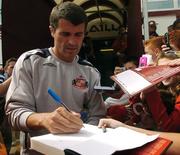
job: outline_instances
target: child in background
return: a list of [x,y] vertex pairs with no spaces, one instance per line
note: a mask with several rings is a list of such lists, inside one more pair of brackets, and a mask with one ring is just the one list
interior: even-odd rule
[[[120,95],[118,91],[118,94],[113,94],[105,100],[105,104],[107,109],[107,116],[124,122],[124,121],[128,120],[129,116],[129,98],[127,94]],[[116,66],[114,72],[115,75],[119,73],[129,69],[134,69],[138,67],[136,59],[132,58],[130,58],[125,62],[123,67]]]
[[163,41],[163,37],[161,36],[157,36],[159,37],[155,37],[151,39],[145,41],[144,44],[144,48],[145,54],[153,55],[152,56],[152,60],[155,64],[157,61],[157,57],[159,53],[161,53],[162,50],[161,47],[164,43]]

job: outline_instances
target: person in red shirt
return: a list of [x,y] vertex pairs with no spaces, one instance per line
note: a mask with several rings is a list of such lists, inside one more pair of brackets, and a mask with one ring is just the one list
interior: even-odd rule
[[[165,87],[166,85],[166,92],[164,96],[163,93],[160,93],[161,91],[154,88],[155,89],[148,90],[144,92],[144,98],[151,112],[153,118],[156,123],[157,127],[157,129],[163,131],[180,132],[180,81],[180,74],[179,74],[162,81],[162,82]],[[176,59],[179,60],[179,58],[176,52],[166,53],[167,52],[162,52],[158,59],[158,65],[166,65],[172,61],[172,60],[176,61]],[[163,100],[167,95],[169,92],[169,96],[168,101]],[[168,104],[164,102],[169,102]],[[171,94],[171,98],[170,96]]]

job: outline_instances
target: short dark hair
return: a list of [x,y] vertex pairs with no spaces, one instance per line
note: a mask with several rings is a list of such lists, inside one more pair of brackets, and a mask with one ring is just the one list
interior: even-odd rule
[[180,28],[179,23],[180,25],[180,18],[177,18],[173,23],[173,29],[175,30],[179,30]]
[[150,28],[151,27],[155,27],[156,29],[156,22],[153,20],[151,20],[148,22]]
[[57,5],[53,8],[51,12],[49,22],[50,20],[50,26],[54,27],[52,28],[57,28],[59,20],[61,19],[65,19],[69,21],[74,25],[78,25],[82,23],[87,23],[87,17],[83,8],[76,4],[72,2],[63,2],[65,3],[61,3]]

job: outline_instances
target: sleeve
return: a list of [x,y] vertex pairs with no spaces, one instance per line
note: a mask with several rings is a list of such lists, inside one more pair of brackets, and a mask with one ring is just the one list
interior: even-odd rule
[[11,84],[10,85],[7,93],[6,100],[5,110],[7,117],[8,115],[8,120],[11,125],[14,129],[16,129],[24,131],[28,131],[28,128],[26,124],[26,121],[29,115],[31,115],[35,110],[35,100],[33,94],[32,76],[31,69],[31,64],[29,60],[30,59],[24,59],[24,55],[22,55],[18,60],[13,71]]
[[145,98],[147,103],[149,107],[153,117],[159,129],[159,130],[163,131],[176,132],[180,132],[180,104],[175,104],[174,110],[168,115],[166,108],[160,96],[160,94],[157,89],[156,91],[154,88],[154,90],[146,94]]
[[3,83],[5,80],[5,76],[2,74],[0,74],[0,83]]
[[102,95],[102,94],[98,92],[93,89],[95,85],[100,85],[100,78],[99,74],[94,77],[96,77],[95,80],[94,85],[93,83],[91,88],[92,90],[88,104],[89,115],[87,123],[94,125],[98,125],[99,121],[99,119],[104,118],[106,113],[106,110]]

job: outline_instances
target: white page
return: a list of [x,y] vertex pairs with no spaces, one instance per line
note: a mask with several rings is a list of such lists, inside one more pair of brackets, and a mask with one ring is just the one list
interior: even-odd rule
[[128,71],[125,71],[114,76],[118,77],[117,78],[117,80],[124,88],[130,95],[132,95],[137,92],[142,90],[142,89],[147,87],[151,85],[152,84],[148,81],[146,79],[135,72],[131,70],[126,70]]
[[75,145],[74,145],[69,148],[81,154],[86,155],[91,155],[95,154],[100,155],[109,155],[118,150],[119,151],[139,147],[145,144],[154,140],[159,136],[157,135],[151,135],[151,136],[141,133],[137,132],[127,128],[121,127],[119,127],[114,130],[94,136],[90,139],[82,143]]

